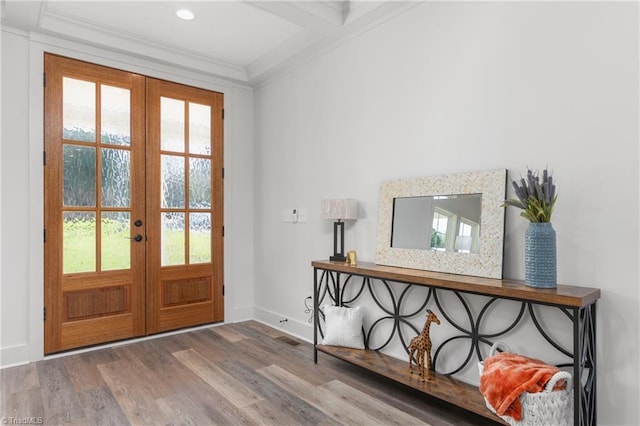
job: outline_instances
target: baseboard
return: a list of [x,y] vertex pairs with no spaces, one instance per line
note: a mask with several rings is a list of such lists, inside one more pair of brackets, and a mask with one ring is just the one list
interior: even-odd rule
[[310,323],[297,320],[285,317],[283,315],[258,307],[254,307],[253,310],[254,315],[253,319],[262,323],[308,342],[313,342],[313,325]]
[[30,350],[29,346],[25,344],[26,345],[20,345],[3,348],[0,348],[0,369],[5,368],[21,365],[28,364],[30,361]]
[[254,306],[248,306],[246,307],[234,308],[232,312],[231,318],[226,318],[224,322],[238,322],[250,320],[254,318]]

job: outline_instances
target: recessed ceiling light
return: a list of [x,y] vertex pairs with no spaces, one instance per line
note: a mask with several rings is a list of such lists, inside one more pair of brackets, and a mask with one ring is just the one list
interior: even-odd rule
[[189,10],[185,9],[181,9],[176,12],[176,15],[180,18],[184,20],[193,20],[194,18],[194,13]]

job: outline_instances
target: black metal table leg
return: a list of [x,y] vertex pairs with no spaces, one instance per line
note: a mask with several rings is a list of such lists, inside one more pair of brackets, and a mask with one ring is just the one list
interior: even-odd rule
[[314,268],[314,291],[313,296],[314,316],[313,314],[314,322],[313,326],[314,330],[314,362],[316,365],[318,361],[317,344],[317,338],[319,323],[319,316],[318,309],[319,297],[318,272],[317,268]]

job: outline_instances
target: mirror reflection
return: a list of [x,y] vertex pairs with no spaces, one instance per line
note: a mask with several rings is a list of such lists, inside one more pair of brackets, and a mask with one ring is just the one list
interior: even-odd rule
[[431,250],[437,252],[479,253],[479,241],[481,224],[482,196],[481,192],[472,194],[461,194],[430,196],[400,197],[393,199],[393,214],[391,236],[391,247],[397,248]]

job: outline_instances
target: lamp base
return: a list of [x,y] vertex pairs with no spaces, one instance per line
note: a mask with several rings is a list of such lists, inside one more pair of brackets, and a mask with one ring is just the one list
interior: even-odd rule
[[335,261],[346,262],[347,258],[344,256],[336,255],[338,256],[330,256],[330,261]]

